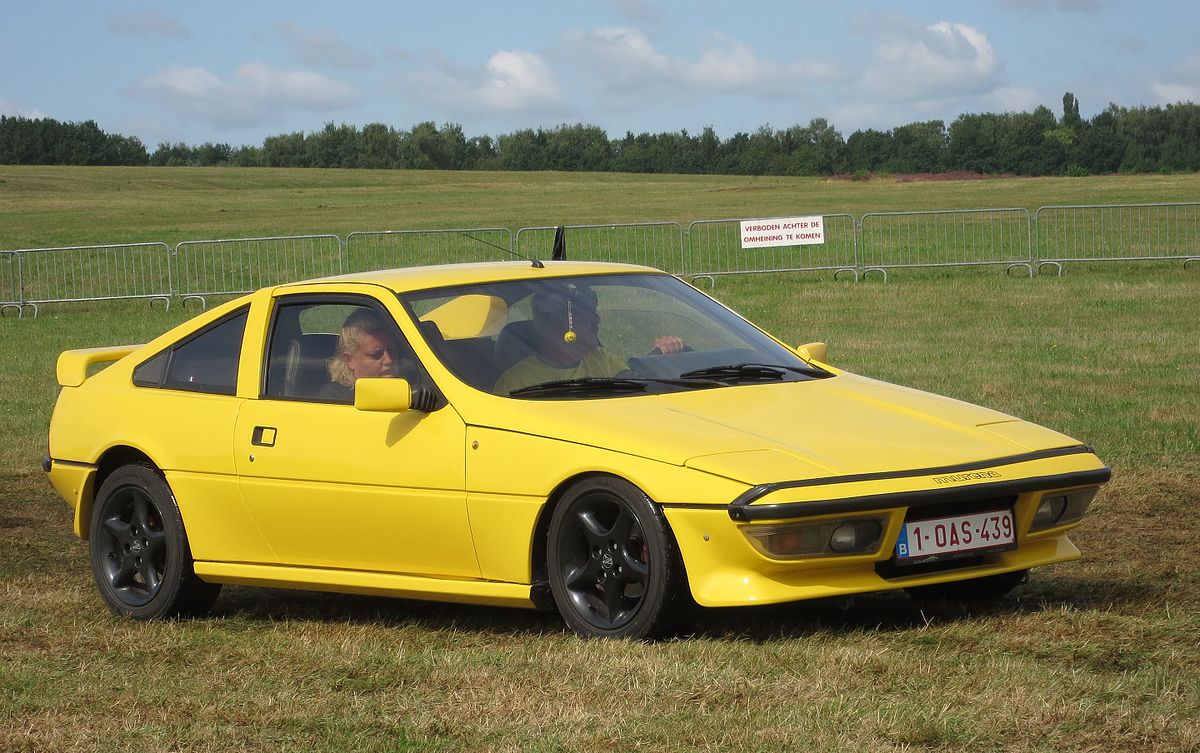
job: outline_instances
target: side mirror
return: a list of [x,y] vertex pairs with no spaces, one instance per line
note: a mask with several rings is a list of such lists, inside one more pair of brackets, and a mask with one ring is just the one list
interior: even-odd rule
[[354,406],[357,410],[366,411],[398,413],[408,411],[412,406],[412,390],[407,380],[398,378],[360,378],[354,382]]
[[827,345],[823,342],[811,342],[797,347],[796,351],[801,357],[807,361],[817,361],[823,363],[827,363]]

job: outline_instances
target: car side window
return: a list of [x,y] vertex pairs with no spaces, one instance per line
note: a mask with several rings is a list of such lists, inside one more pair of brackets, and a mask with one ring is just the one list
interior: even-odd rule
[[247,317],[247,309],[242,309],[190,337],[157,354],[134,369],[133,378],[134,385],[214,394],[234,395],[236,391],[240,355]]
[[264,397],[280,399],[348,404],[353,402],[353,383],[359,377],[400,377],[408,379],[415,387],[423,380],[414,352],[390,316],[376,306],[344,300],[322,300],[304,296],[278,302],[274,313],[267,352],[267,364],[263,393]]

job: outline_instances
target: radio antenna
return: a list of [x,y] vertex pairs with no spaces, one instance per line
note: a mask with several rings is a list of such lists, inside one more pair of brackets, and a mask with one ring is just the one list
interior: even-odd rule
[[539,260],[529,258],[514,251],[510,248],[506,248],[502,246],[464,232],[462,235],[467,238],[502,251],[522,260],[530,262],[532,267],[540,269],[544,268],[544,264]]

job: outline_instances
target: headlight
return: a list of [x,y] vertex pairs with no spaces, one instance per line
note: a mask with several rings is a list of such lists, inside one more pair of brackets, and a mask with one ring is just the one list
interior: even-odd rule
[[878,548],[886,522],[886,517],[861,517],[846,519],[827,520],[818,522],[744,527],[744,531],[754,546],[769,557],[783,558],[818,557],[836,555],[863,554],[873,552]]
[[1098,486],[1066,492],[1056,492],[1043,495],[1030,526],[1030,533],[1075,522],[1082,518],[1098,491]]
[[830,538],[829,545],[833,552],[840,553],[854,553],[863,552],[873,548],[878,541],[882,532],[882,524],[876,519],[861,519],[863,520],[846,521],[835,528]]

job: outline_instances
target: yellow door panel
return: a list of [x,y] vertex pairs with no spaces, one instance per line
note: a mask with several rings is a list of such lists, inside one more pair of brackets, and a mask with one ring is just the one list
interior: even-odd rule
[[281,400],[248,400],[239,417],[236,433],[236,461],[247,506],[283,565],[460,577],[480,576],[467,516],[464,477],[465,425],[450,406],[431,413],[412,411],[392,414],[356,410],[353,406]]

